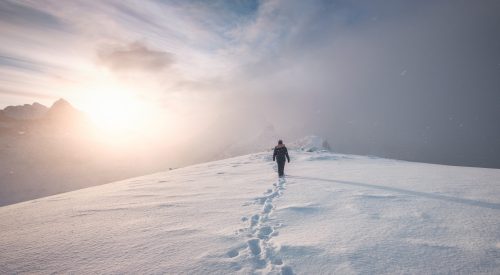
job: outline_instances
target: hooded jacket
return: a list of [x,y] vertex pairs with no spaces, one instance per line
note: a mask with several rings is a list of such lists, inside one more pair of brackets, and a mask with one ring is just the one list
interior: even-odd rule
[[289,163],[290,159],[286,146],[283,144],[279,144],[274,148],[273,157],[273,161],[275,161],[277,157],[278,161],[285,161],[285,156]]

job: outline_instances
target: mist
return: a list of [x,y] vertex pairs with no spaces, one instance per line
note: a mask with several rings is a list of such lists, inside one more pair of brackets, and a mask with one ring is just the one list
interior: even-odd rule
[[[275,47],[265,50],[264,57],[243,67],[233,82],[225,83],[229,94],[220,105],[222,110],[234,109],[229,117],[243,117],[243,121],[253,119],[274,124],[280,137],[291,139],[312,133],[326,137],[336,152],[367,154],[416,161],[466,166],[499,167],[500,131],[497,120],[500,115],[500,53],[496,50],[500,44],[500,36],[496,30],[500,23],[500,5],[495,1],[465,2],[452,1],[388,2],[341,2],[320,5],[288,4],[286,8],[273,10],[267,19],[263,13],[259,20],[271,22],[271,30],[277,28],[275,22],[286,22]],[[246,123],[236,122],[236,132],[248,131]]]

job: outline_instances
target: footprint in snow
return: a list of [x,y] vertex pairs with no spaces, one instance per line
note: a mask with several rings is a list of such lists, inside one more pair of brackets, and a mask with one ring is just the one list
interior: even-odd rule
[[239,255],[239,251],[235,249],[234,250],[230,250],[227,254],[228,257],[231,258],[237,257]]
[[265,226],[261,228],[260,228],[257,235],[259,239],[267,240],[270,236],[274,231],[272,227],[270,226]]
[[292,275],[294,274],[292,268],[289,266],[283,266],[281,269],[281,274],[284,275]]
[[247,242],[250,250],[253,255],[256,256],[260,254],[262,250],[261,251],[260,239],[252,239]]
[[264,205],[263,212],[263,213],[267,214],[270,213],[273,208],[273,205],[271,203],[267,203]]
[[251,227],[252,227],[256,226],[259,222],[260,220],[260,216],[257,214],[256,214],[252,216],[251,219]]
[[[276,229],[282,227],[281,223],[274,226],[270,225],[268,219],[272,213],[274,208],[273,200],[281,196],[286,188],[286,179],[280,179],[273,184],[273,189],[267,189],[263,196],[254,199],[254,204],[259,204],[263,206],[260,212],[249,217],[241,217],[241,222],[249,222],[249,227],[241,229],[237,232],[247,232],[247,240],[242,247],[234,248],[226,253],[227,257],[232,258],[236,258],[240,256],[245,248],[250,257],[249,263],[254,270],[265,268],[269,268],[275,272],[282,274],[293,274],[292,268],[284,264],[281,258],[277,256],[278,252],[270,239],[280,233]],[[245,256],[240,259],[248,259]],[[240,267],[243,262],[240,262]]]

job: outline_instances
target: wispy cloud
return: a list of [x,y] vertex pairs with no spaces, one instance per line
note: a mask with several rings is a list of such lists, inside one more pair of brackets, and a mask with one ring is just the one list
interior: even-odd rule
[[0,15],[2,19],[2,27],[6,27],[5,23],[6,24],[10,24],[12,26],[21,26],[40,29],[40,28],[49,29],[59,29],[64,30],[65,26],[58,18],[50,13],[37,8],[26,5],[20,2],[6,0],[1,2],[0,3]]

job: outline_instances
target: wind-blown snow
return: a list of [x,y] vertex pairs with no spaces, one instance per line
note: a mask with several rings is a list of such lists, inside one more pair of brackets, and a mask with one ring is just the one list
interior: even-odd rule
[[328,143],[325,139],[322,138],[317,136],[311,135],[312,136],[307,136],[303,138],[293,142],[287,145],[287,147],[298,150],[310,152],[317,151],[325,150],[329,150],[331,149]]
[[461,273],[500,274],[500,170],[435,165],[331,153],[326,151],[309,152],[290,150],[292,161],[285,168],[286,180],[278,181],[270,152],[258,153],[131,179],[7,206],[0,208],[0,273],[121,273],[216,274],[239,273],[326,274],[376,274],[383,273],[410,274]]

